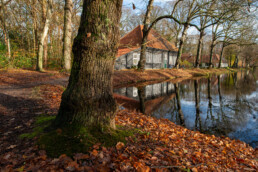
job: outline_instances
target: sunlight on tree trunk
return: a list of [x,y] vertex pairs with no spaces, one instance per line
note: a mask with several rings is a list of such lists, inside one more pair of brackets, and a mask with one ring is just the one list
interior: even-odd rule
[[150,22],[150,17],[151,11],[153,7],[153,4],[154,0],[149,0],[148,7],[147,5],[147,10],[145,15],[144,22],[143,21],[144,26],[142,32],[143,32],[143,36],[141,46],[140,59],[138,65],[138,70],[139,68],[142,72],[145,68],[146,56],[147,41],[148,33],[148,29]]
[[69,71],[71,68],[71,55],[72,41],[71,36],[72,38],[72,14],[73,4],[72,0],[65,0],[65,6],[64,11],[65,9],[64,20],[64,26],[63,43],[63,64],[62,62],[63,68],[67,71]]
[[50,18],[52,14],[52,0],[48,0],[48,4],[46,17],[42,32],[39,40],[38,47],[37,63],[36,70],[39,71],[43,71],[43,63],[44,47],[44,42],[47,36],[49,28],[50,22]]
[[200,37],[198,43],[197,53],[196,58],[195,67],[198,68],[200,67],[200,58],[202,55],[202,47],[203,43],[204,31],[201,31],[200,33]]
[[183,49],[183,45],[185,41],[187,33],[188,27],[190,27],[186,24],[184,27],[184,31],[183,29],[181,40],[180,38],[179,48],[176,61],[175,67],[178,69],[179,69],[179,67],[181,60],[182,53]]
[[74,59],[67,89],[64,91],[58,115],[53,124],[58,127],[70,126],[74,125],[87,127],[102,128],[115,128],[115,115],[117,108],[115,100],[113,97],[113,76],[114,58],[117,52],[119,37],[119,23],[121,14],[122,0],[108,0],[104,1],[100,0],[93,1],[85,0],[83,6],[83,10],[81,18],[81,22],[77,36],[74,40],[73,49]]

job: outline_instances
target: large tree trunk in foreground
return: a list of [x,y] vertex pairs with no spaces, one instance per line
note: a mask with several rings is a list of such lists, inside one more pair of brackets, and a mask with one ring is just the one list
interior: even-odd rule
[[177,56],[175,67],[178,69],[179,69],[179,64],[180,66],[182,52],[183,48],[183,44],[184,44],[186,38],[187,32],[189,25],[185,25],[184,28],[183,33],[182,31],[182,36],[180,40],[178,53]]
[[93,127],[102,129],[106,127],[115,128],[115,115],[117,108],[116,102],[113,97],[113,87],[112,89],[113,76],[114,58],[117,52],[119,37],[119,23],[121,14],[122,0],[94,0],[84,0],[82,16],[78,34],[74,41],[73,47],[74,59],[67,89],[63,93],[59,112],[54,122],[55,127],[62,127],[75,125],[89,128]]
[[64,20],[64,26],[63,43],[63,68],[67,71],[69,71],[71,68],[71,56],[72,38],[71,40],[72,32],[72,25],[71,27],[72,21],[71,22],[72,16],[73,3],[72,0],[65,0],[65,6],[64,11],[65,9]]
[[41,71],[43,71],[43,62],[44,46],[44,42],[47,36],[49,28],[50,22],[50,18],[52,14],[52,0],[48,0],[48,5],[46,17],[44,25],[39,41],[38,46],[37,63],[36,70]]
[[140,59],[138,65],[138,69],[142,70],[142,72],[145,68],[146,58],[147,39],[148,35],[148,29],[150,22],[150,16],[153,5],[154,0],[149,0],[148,7],[147,5],[147,10],[145,16],[143,24],[144,24],[143,32],[143,36],[141,46]]

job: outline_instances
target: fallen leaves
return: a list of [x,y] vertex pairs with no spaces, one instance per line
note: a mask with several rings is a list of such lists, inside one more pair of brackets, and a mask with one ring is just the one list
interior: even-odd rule
[[126,145],[124,143],[120,142],[119,141],[116,145],[116,149],[119,150],[120,150]]
[[[191,170],[195,172],[202,171],[224,171],[228,170],[239,171],[257,171],[258,167],[257,158],[257,151],[242,142],[223,137],[218,137],[202,134],[196,131],[191,131],[175,124],[166,119],[158,119],[143,115],[122,110],[118,114],[116,118],[117,124],[129,126],[139,126],[142,132],[134,137],[129,137],[127,145],[119,141],[114,147],[108,148],[103,147],[100,143],[95,144],[89,154],[77,153],[71,158],[63,154],[58,158],[51,158],[47,157],[44,151],[40,151],[36,154],[28,153],[20,158],[15,160],[16,155],[12,153],[7,153],[0,157],[0,164],[4,166],[3,170],[7,171],[12,169],[28,171],[35,171],[39,170],[48,171],[57,171],[61,170],[72,171],[136,171],[144,172],[155,171],[185,170],[187,171]],[[19,166],[16,164],[22,164]]]
[[[139,128],[143,132],[133,137],[129,137],[127,143],[118,142],[114,147],[108,148],[103,147],[100,143],[95,144],[92,148],[89,154],[77,153],[72,157],[62,155],[57,158],[53,158],[47,157],[44,151],[39,151],[37,147],[29,147],[25,150],[20,150],[20,144],[10,144],[6,147],[4,153],[0,155],[0,171],[55,171],[141,171],[145,172],[152,171],[165,171],[182,170],[189,171],[191,170],[195,172],[200,171],[258,171],[258,149],[255,150],[241,141],[232,140],[226,137],[217,137],[199,133],[198,131],[191,131],[183,127],[177,125],[166,119],[157,119],[138,113],[123,110],[118,112],[116,119],[116,124],[135,128]],[[50,108],[57,111],[61,98],[63,88],[59,86],[49,85],[39,86],[43,99]],[[15,130],[21,130],[20,125],[17,125],[16,129],[8,131],[4,131],[2,135],[5,137]],[[32,122],[27,121],[24,124],[30,126]],[[23,82],[20,79],[17,83]],[[39,115],[45,112],[41,111]],[[19,150],[14,152],[13,149]]]

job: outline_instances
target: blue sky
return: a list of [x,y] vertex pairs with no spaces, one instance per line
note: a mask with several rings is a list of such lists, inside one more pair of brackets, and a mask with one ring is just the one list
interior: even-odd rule
[[[134,3],[136,7],[136,13],[138,8],[138,10],[145,10],[148,2],[148,0],[124,0],[123,3],[123,7],[127,7],[132,8],[132,3]],[[154,4],[156,5],[160,5],[162,6],[165,2],[172,1],[174,0],[154,0]],[[194,27],[190,27],[188,30],[188,34],[197,34],[198,32]]]
[[[127,6],[128,7],[132,6],[132,3],[134,3],[136,7],[137,8],[141,9],[145,9],[147,5],[148,1],[149,0],[124,0],[123,2],[123,6]],[[157,5],[161,5],[166,2],[170,1],[174,1],[172,0],[154,0],[154,4]]]

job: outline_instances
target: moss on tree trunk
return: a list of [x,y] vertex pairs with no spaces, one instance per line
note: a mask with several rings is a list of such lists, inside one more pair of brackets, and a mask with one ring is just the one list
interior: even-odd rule
[[68,86],[63,94],[59,112],[56,119],[53,123],[55,127],[73,126],[71,125],[81,126],[89,128],[94,127],[107,128],[115,128],[115,120],[114,120],[117,107],[116,103],[113,97],[112,84],[113,76],[114,58],[118,48],[119,32],[119,22],[121,14],[122,0],[94,0],[84,0],[83,9],[80,26],[77,37],[75,38],[72,50],[74,54],[74,59]]

